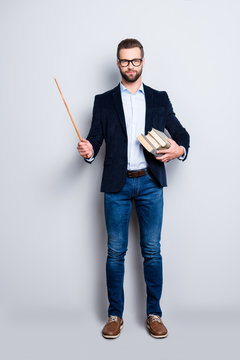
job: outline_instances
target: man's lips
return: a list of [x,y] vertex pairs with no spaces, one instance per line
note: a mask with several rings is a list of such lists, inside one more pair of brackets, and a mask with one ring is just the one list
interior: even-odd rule
[[127,74],[134,74],[136,72],[134,71],[128,71]]

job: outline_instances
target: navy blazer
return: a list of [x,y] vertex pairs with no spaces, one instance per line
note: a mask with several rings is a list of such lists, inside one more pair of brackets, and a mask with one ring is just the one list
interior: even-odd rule
[[[116,87],[102,94],[95,96],[92,121],[90,130],[86,139],[93,145],[95,159],[104,139],[106,144],[106,151],[100,192],[119,192],[125,184],[127,173],[127,146],[128,142],[126,126],[120,90],[120,82]],[[189,146],[189,134],[176,117],[166,91],[159,91],[151,88],[143,84],[144,88],[146,105],[145,128],[145,134],[153,128],[163,131],[166,128],[173,139],[180,145],[184,146],[186,150],[186,160]],[[144,147],[144,154],[152,175],[158,185],[163,187],[167,186],[165,166],[161,161],[155,159],[154,155],[150,153]]]

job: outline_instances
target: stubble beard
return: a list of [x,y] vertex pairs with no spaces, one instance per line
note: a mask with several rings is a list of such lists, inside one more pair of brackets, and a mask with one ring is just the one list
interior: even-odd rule
[[120,70],[120,72],[123,78],[128,82],[132,83],[138,80],[142,73],[142,67],[141,69],[138,73],[137,71],[135,75],[136,76],[130,77],[125,73],[121,71],[121,67]]

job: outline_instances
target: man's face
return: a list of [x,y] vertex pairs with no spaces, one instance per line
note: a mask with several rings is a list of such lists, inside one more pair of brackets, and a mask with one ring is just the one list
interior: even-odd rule
[[[117,65],[123,78],[128,82],[134,82],[141,76],[143,67],[145,62],[144,58],[143,60],[140,65],[141,66],[134,66],[130,61],[129,63],[126,67],[122,66],[118,59],[117,61]],[[136,47],[129,49],[121,49],[119,52],[119,59],[122,60],[126,60],[141,59],[141,52],[140,48]]]

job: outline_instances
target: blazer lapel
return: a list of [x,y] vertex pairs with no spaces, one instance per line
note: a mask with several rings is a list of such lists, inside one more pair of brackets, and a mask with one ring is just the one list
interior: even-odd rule
[[121,96],[120,87],[120,82],[113,90],[113,94],[112,92],[114,104],[116,108],[119,118],[121,125],[126,136],[127,136],[127,132],[125,119],[123,107]]
[[151,129],[151,112],[153,101],[153,91],[149,87],[144,84],[143,84],[145,96],[146,106],[145,124],[145,134],[147,134]]

